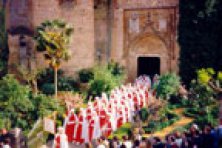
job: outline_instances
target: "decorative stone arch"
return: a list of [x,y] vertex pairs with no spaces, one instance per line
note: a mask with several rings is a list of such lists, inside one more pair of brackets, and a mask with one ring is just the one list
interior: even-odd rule
[[126,63],[126,67],[128,74],[128,80],[131,81],[135,80],[135,79],[137,75],[137,58],[140,57],[156,57],[160,58],[160,72],[161,74],[167,72],[165,71],[169,71],[170,66],[169,55],[167,46],[163,40],[158,36],[154,34],[143,34],[135,39],[129,46],[129,47],[127,50],[127,54],[125,55]]

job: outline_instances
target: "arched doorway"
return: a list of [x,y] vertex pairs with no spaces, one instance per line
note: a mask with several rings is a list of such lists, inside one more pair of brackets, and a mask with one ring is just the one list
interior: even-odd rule
[[168,71],[169,71],[170,64],[169,59],[169,55],[167,48],[165,44],[157,35],[151,34],[145,34],[138,37],[130,44],[126,56],[126,66],[128,74],[128,80],[133,82],[138,75],[139,74],[150,74],[152,77],[155,73],[160,74],[164,73]]
[[149,75],[151,78],[152,79],[155,74],[158,74],[159,76],[160,72],[160,57],[154,57],[140,56],[142,57],[138,57],[137,60],[137,77],[141,75]]

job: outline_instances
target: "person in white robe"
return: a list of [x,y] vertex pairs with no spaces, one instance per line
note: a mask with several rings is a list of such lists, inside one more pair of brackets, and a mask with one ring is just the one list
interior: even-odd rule
[[83,138],[85,143],[88,143],[89,141],[89,134],[88,136],[89,132],[88,130],[89,128],[88,129],[89,124],[87,118],[86,120],[87,115],[86,114],[86,110],[85,109],[81,109],[82,114],[83,118],[82,127],[82,138]]
[[68,140],[63,128],[61,127],[59,127],[58,130],[58,132],[55,136],[54,145],[53,143],[53,148],[68,148]]
[[101,133],[100,125],[100,121],[98,116],[96,112],[94,112],[93,115],[94,123],[93,138],[91,139],[96,139],[100,138],[102,134]]

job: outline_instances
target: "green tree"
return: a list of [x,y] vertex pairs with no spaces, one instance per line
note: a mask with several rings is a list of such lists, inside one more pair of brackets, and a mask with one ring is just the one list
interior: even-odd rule
[[36,96],[38,92],[38,88],[37,79],[42,71],[44,70],[36,68],[35,69],[29,70],[25,67],[23,66],[17,66],[19,65],[15,66],[15,67],[18,71],[18,75],[21,76],[21,77],[32,89],[32,91]]
[[157,97],[159,97],[163,99],[169,99],[171,95],[176,95],[178,92],[180,84],[180,78],[174,73],[167,73],[169,74],[165,74],[159,77],[159,81],[154,88],[155,88],[157,93]]
[[93,72],[94,78],[89,83],[89,94],[95,96],[99,96],[103,93],[101,92],[105,92],[109,94],[111,90],[118,86],[120,86],[124,81],[125,76],[124,73],[120,74],[113,74],[113,69],[108,67],[107,65],[105,66],[98,66],[94,67]]
[[182,78],[182,81],[189,85],[190,81],[196,77],[196,70],[205,67],[211,67],[218,71],[218,70],[222,70],[222,44],[221,40],[222,34],[222,23],[221,19],[222,15],[222,0],[196,0],[192,1],[180,0],[180,13],[179,32],[179,36],[178,40],[180,45],[180,74]]
[[27,114],[34,109],[34,107],[32,103],[29,99],[30,93],[30,89],[29,87],[20,85],[18,81],[11,75],[7,75],[1,80],[0,81],[0,111],[3,118],[1,118],[1,120],[6,121],[12,121],[8,124],[10,124],[10,127],[18,127],[25,128],[30,127],[29,121],[31,121],[31,120]]
[[60,66],[62,61],[67,61],[70,57],[68,47],[70,37],[73,31],[73,29],[63,22],[58,20],[55,20],[51,21],[47,21],[42,23],[37,29],[37,34],[35,37],[35,39],[37,43],[37,51],[44,51],[44,55],[50,66],[51,67],[53,68],[54,72],[54,73],[55,96],[57,97],[57,90],[58,92],[57,83],[58,83],[57,72]]
[[203,69],[205,68],[198,70],[197,72],[197,76],[198,82],[204,85],[206,85],[213,89],[218,95],[220,110],[219,114],[220,122],[222,122],[222,71],[216,72],[215,71],[215,70],[211,68],[209,68]]

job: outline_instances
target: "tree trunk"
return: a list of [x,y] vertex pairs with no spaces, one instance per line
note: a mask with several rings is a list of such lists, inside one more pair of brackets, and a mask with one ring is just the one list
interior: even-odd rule
[[56,68],[54,68],[54,79],[55,93],[55,98],[57,98],[58,94],[58,76],[57,78],[58,69]]
[[32,89],[35,96],[37,96],[38,92],[38,89],[37,80],[32,80],[31,84],[32,82]]

